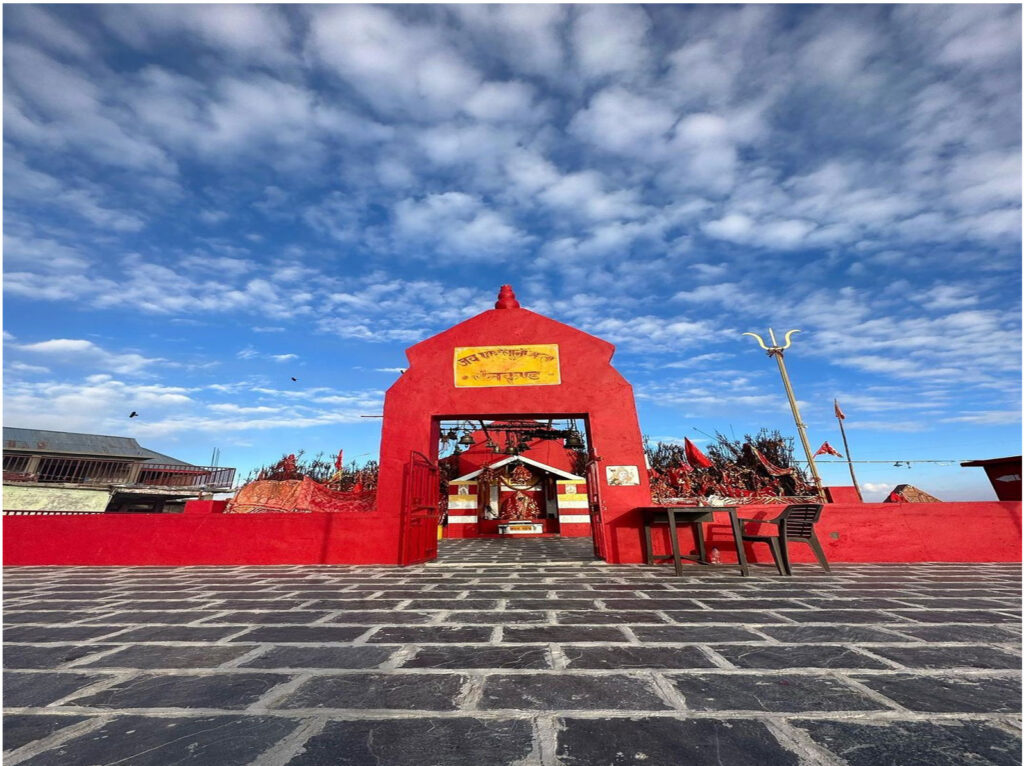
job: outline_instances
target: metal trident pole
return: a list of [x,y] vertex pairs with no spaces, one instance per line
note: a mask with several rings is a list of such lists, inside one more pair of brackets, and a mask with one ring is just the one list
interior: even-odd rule
[[767,353],[768,357],[775,357],[777,362],[803,448],[807,457],[808,465],[814,481],[818,495],[824,498],[824,492],[819,474],[818,474],[810,446],[807,440],[805,424],[802,422],[795,397],[784,362],[784,351],[790,347],[792,335],[801,330],[789,330],[784,337],[785,345],[780,346],[775,338],[773,330],[769,327],[769,334],[772,346],[767,346],[759,335],[749,332],[742,334],[753,336]]

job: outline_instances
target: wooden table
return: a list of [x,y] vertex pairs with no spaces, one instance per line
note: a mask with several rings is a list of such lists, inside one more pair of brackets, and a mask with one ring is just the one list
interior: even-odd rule
[[[703,523],[713,521],[714,512],[725,512],[729,513],[732,532],[737,551],[739,567],[743,576],[748,576],[749,570],[742,542],[742,528],[735,507],[725,506],[653,506],[637,508],[643,515],[645,558],[647,564],[654,564],[656,560],[673,559],[676,575],[683,575],[682,560],[694,561],[704,565],[710,564],[707,555],[702,526]],[[653,556],[651,528],[663,521],[668,525],[672,554],[667,556]],[[677,533],[679,523],[690,524],[694,532],[697,548],[697,556],[680,554]]]

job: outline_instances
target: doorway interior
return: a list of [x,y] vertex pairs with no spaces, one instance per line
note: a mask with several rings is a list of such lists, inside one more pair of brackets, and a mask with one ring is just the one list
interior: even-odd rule
[[465,539],[519,541],[546,537],[593,538],[593,531],[587,482],[588,464],[593,456],[587,415],[537,415],[482,417],[438,417],[434,419],[439,480],[438,488],[443,522],[442,539]]

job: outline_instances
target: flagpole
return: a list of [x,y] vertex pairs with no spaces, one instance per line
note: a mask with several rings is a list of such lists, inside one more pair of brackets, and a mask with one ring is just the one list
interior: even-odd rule
[[843,423],[844,417],[840,416],[840,412],[837,400],[834,400],[835,411],[841,432],[843,440],[846,457],[851,477],[854,487],[857,492],[859,500],[863,503],[863,498],[855,474],[852,460]]

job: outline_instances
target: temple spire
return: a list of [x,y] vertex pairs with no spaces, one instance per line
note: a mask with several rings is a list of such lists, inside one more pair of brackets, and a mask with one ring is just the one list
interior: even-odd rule
[[510,285],[502,285],[499,292],[497,301],[495,304],[495,309],[505,309],[520,308],[520,304],[516,299],[515,293]]

